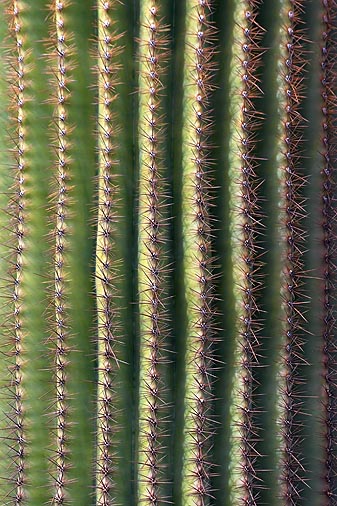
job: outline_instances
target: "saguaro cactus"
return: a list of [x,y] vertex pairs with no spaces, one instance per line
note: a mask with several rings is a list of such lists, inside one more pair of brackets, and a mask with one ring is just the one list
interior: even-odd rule
[[337,3],[333,0],[167,0],[109,1],[4,0],[0,5],[0,95],[0,197],[1,345],[0,450],[1,504],[36,506],[43,504],[93,506],[136,505],[218,506],[257,505],[337,505],[336,432],[336,207],[336,65]]

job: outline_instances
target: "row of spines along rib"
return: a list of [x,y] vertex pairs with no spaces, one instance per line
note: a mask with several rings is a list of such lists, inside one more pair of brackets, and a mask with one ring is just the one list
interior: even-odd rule
[[183,102],[182,125],[182,176],[181,213],[183,249],[183,276],[186,310],[185,375],[184,410],[184,436],[182,482],[182,504],[199,506],[208,504],[212,495],[210,478],[213,472],[209,457],[212,446],[212,386],[214,365],[212,350],[214,339],[213,317],[214,305],[212,238],[212,227],[210,215],[212,196],[210,144],[209,140],[212,127],[210,112],[210,101],[212,90],[214,27],[211,20],[212,3],[201,0],[186,1],[186,17],[184,51]]
[[336,203],[336,108],[337,104],[335,91],[336,71],[336,51],[335,47],[337,28],[336,1],[322,0],[322,30],[320,63],[322,130],[322,148],[321,152],[323,167],[321,174],[321,184],[322,238],[323,248],[322,267],[323,289],[323,340],[322,344],[323,358],[323,374],[325,394],[324,405],[325,411],[323,420],[325,432],[323,485],[325,497],[325,504],[332,506],[337,504],[337,474],[336,457],[337,444],[336,434],[337,412],[336,398],[337,393],[336,344],[336,311],[335,307],[336,299],[335,293],[336,285]]
[[119,298],[116,282],[119,276],[118,271],[121,262],[117,262],[116,247],[116,224],[120,208],[117,177],[120,169],[116,148],[116,140],[119,134],[116,125],[116,112],[114,106],[117,96],[117,87],[119,83],[120,64],[118,60],[121,50],[120,40],[122,35],[118,30],[115,18],[118,2],[108,2],[102,0],[98,1],[98,39],[97,43],[98,59],[97,77],[98,81],[98,159],[99,163],[98,184],[98,198],[95,276],[96,282],[98,337],[98,365],[96,446],[95,493],[97,506],[108,506],[114,504],[118,477],[116,471],[118,464],[115,441],[118,434],[118,411],[116,397],[118,371],[122,360],[119,352],[120,336],[118,305]]
[[258,505],[260,484],[257,475],[256,462],[259,455],[256,446],[261,436],[257,425],[256,378],[256,368],[259,364],[260,347],[259,334],[259,313],[256,294],[260,284],[259,273],[262,264],[259,238],[262,228],[257,192],[259,181],[256,172],[258,161],[255,154],[256,150],[257,131],[261,126],[261,116],[258,111],[256,102],[261,95],[258,75],[262,55],[261,40],[263,36],[263,29],[256,20],[259,12],[259,2],[243,1],[237,3],[234,16],[233,46],[231,60],[230,100],[231,128],[229,143],[230,226],[234,290],[236,329],[235,336],[234,369],[231,414],[232,431],[231,438],[230,481],[231,500],[237,504]]
[[167,170],[164,164],[165,135],[164,94],[163,90],[166,78],[165,65],[167,58],[169,40],[165,23],[163,3],[155,0],[141,1],[140,18],[139,51],[139,117],[138,122],[139,144],[138,265],[139,321],[140,331],[138,434],[137,463],[138,488],[137,496],[139,503],[148,505],[161,504],[166,501],[167,460],[166,455],[169,450],[167,442],[169,432],[168,425],[167,384],[168,316],[167,299],[168,295],[167,282],[169,271],[167,255],[167,182],[165,178]]
[[24,335],[26,331],[23,316],[25,299],[22,284],[24,272],[24,257],[26,241],[26,174],[27,170],[26,159],[26,142],[25,137],[27,120],[25,106],[27,92],[26,85],[27,76],[26,51],[21,14],[21,3],[14,1],[9,12],[13,39],[16,47],[16,52],[12,51],[13,65],[16,70],[12,91],[14,96],[12,105],[17,125],[14,135],[16,167],[12,192],[13,196],[10,205],[13,221],[14,236],[15,240],[13,262],[13,281],[10,289],[13,302],[10,309],[13,315],[11,326],[14,351],[14,362],[11,366],[13,391],[12,412],[8,417],[11,423],[12,437],[9,446],[13,454],[13,481],[16,485],[13,495],[13,499],[17,505],[26,501],[26,455],[27,451],[26,444],[27,436],[25,430],[24,407],[24,385],[23,381],[24,369]]
[[281,356],[279,386],[279,403],[280,460],[281,472],[280,477],[281,497],[285,504],[294,506],[301,497],[305,481],[305,470],[301,450],[302,430],[303,426],[300,416],[303,410],[303,366],[307,365],[303,351],[305,340],[305,307],[304,282],[306,275],[304,268],[303,256],[306,233],[303,226],[303,219],[305,215],[305,200],[303,194],[303,188],[306,183],[306,179],[303,173],[302,143],[304,120],[301,114],[301,107],[303,99],[305,54],[305,33],[302,28],[303,2],[288,1],[281,7],[281,49],[279,63],[279,105],[280,123],[279,158],[280,204],[280,232],[282,240],[281,262],[282,266],[281,279],[281,289],[283,320],[283,338]]
[[69,270],[69,242],[68,237],[71,230],[70,225],[70,187],[72,175],[72,166],[70,150],[71,138],[71,127],[69,123],[69,103],[71,99],[70,85],[71,37],[67,24],[67,14],[68,3],[63,1],[55,1],[50,4],[51,15],[50,20],[53,25],[50,36],[51,48],[50,65],[52,69],[51,86],[53,90],[54,120],[54,129],[52,142],[56,153],[56,159],[54,163],[54,182],[56,186],[51,208],[54,244],[53,262],[54,278],[51,301],[53,312],[51,319],[53,323],[51,339],[54,357],[55,404],[52,423],[55,436],[55,453],[50,459],[52,466],[51,472],[54,483],[54,489],[52,505],[67,504],[68,500],[69,440],[69,414],[68,369],[70,345],[70,326],[68,294],[69,290],[67,277]]
[[[8,282],[8,262],[0,261],[1,294],[0,315],[2,324],[0,329],[1,341],[0,368],[1,402],[3,406],[6,401],[8,402],[8,393],[3,395],[4,389],[8,384],[8,377],[13,375],[8,370],[9,363],[15,366],[13,356],[9,358],[10,352],[13,348],[12,332],[13,328],[7,328],[10,326],[3,324],[7,320],[8,312],[8,303],[12,304],[12,294],[14,278],[8,283],[9,291],[3,284]],[[15,407],[13,410],[4,408],[2,412],[6,411],[6,416],[0,416],[0,435],[1,439],[0,452],[0,476],[6,476],[11,465],[8,445],[12,446],[15,424],[11,421],[7,415],[15,417]],[[9,91],[8,83],[3,78],[0,84],[0,93],[2,97],[0,117],[0,146],[8,146],[8,109],[12,95]],[[0,149],[0,184],[1,188],[10,189],[13,184],[13,176],[15,172],[12,154],[8,149]],[[12,241],[18,241],[13,233],[13,218],[10,212],[6,213],[3,212],[1,217],[0,236],[0,257],[3,259],[8,258],[8,250],[9,234],[13,235]],[[2,41],[8,36],[8,20],[5,16],[0,22],[0,37]],[[0,63],[1,73],[4,77],[8,68],[8,59],[4,58],[5,51],[0,47]],[[9,194],[0,192],[0,208],[5,209],[8,205]],[[3,497],[9,493],[12,487],[12,483],[3,481],[1,488]],[[13,400],[13,408],[15,404],[13,389],[10,396]],[[12,136],[13,140],[17,138],[13,132]],[[11,59],[15,58],[15,54],[11,54]],[[16,108],[14,109],[13,116],[16,115]],[[14,466],[11,471],[16,474]],[[8,444],[4,443],[7,436]],[[17,83],[13,81],[14,89]],[[13,205],[15,200],[13,192]],[[9,170],[10,166],[13,170]],[[13,33],[9,35],[12,37]]]

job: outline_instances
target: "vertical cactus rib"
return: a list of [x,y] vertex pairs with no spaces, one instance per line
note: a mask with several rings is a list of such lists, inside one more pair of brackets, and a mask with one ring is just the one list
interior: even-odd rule
[[[41,40],[47,33],[45,22],[42,26],[40,13],[37,5],[22,0],[16,4],[19,14],[19,22],[21,26],[19,33],[23,40],[24,76],[24,83],[22,88],[24,105],[22,109],[23,118],[23,161],[22,176],[18,175],[24,185],[24,195],[21,195],[24,213],[22,263],[23,274],[20,278],[19,288],[21,304],[19,304],[22,336],[22,387],[22,398],[24,429],[25,486],[21,503],[46,502],[48,494],[46,484],[48,477],[46,459],[48,440],[46,418],[42,416],[45,411],[44,397],[47,389],[46,370],[49,366],[49,358],[42,349],[42,342],[46,336],[45,314],[43,319],[42,314],[46,308],[43,278],[45,274],[43,259],[47,258],[46,234],[44,205],[46,196],[46,167],[50,164],[45,142],[47,143],[47,122],[41,112],[46,108],[44,90],[40,88],[42,59],[32,58],[38,54],[41,55],[41,44],[36,41],[37,37]],[[17,235],[15,218],[12,231]],[[18,60],[12,66],[15,75]],[[39,172],[42,164],[43,170]],[[13,208],[15,213],[15,203]]]
[[282,368],[280,382],[280,417],[281,455],[281,471],[280,475],[282,499],[287,506],[298,504],[305,481],[301,452],[299,447],[301,440],[301,422],[299,418],[302,408],[302,394],[301,389],[302,381],[300,367],[306,364],[303,354],[304,333],[303,326],[304,320],[304,305],[303,282],[304,278],[303,253],[305,233],[301,224],[304,214],[304,199],[301,191],[306,181],[301,171],[301,145],[303,125],[304,121],[300,112],[301,101],[303,97],[303,71],[304,65],[303,32],[300,27],[304,2],[288,0],[282,3],[281,16],[281,54],[279,64],[279,97],[281,120],[279,154],[279,171],[281,182],[281,211],[282,215],[281,236],[284,242],[284,252],[281,287],[283,311],[285,318],[283,330],[284,334],[282,348]]
[[26,118],[25,110],[27,69],[25,61],[26,55],[22,25],[21,14],[23,7],[21,2],[14,0],[10,7],[10,27],[14,34],[14,39],[16,47],[15,62],[13,66],[15,74],[15,79],[13,87],[13,107],[16,112],[17,125],[15,142],[16,172],[14,184],[13,214],[16,258],[14,262],[13,284],[12,289],[13,311],[13,334],[15,363],[12,370],[12,381],[14,388],[13,422],[14,426],[14,441],[13,445],[15,474],[13,480],[16,489],[14,499],[15,506],[25,504],[27,500],[25,473],[27,444],[25,432],[24,409],[24,388],[23,384],[24,376],[23,368],[24,364],[24,309],[25,295],[23,289],[25,237],[26,233],[25,218],[25,185],[27,168],[25,155],[26,145],[25,140]]
[[182,480],[182,505],[187,506],[202,506],[207,505],[211,494],[209,453],[211,448],[212,428],[210,422],[212,403],[212,354],[211,350],[213,338],[212,319],[213,299],[211,233],[209,212],[211,203],[209,171],[210,166],[209,147],[210,120],[209,101],[211,89],[212,61],[213,50],[212,39],[215,30],[210,21],[212,3],[205,0],[186,0],[186,23],[182,145],[183,149],[182,166],[182,206],[183,260],[184,279],[187,316],[185,365],[185,391],[184,438]]
[[166,29],[161,18],[160,2],[153,0],[145,0],[141,2],[140,19],[141,24],[140,33],[139,120],[140,149],[139,204],[138,258],[139,266],[138,274],[140,342],[139,405],[138,481],[138,500],[140,504],[150,505],[161,504],[163,500],[161,487],[163,470],[161,463],[163,456],[162,440],[165,422],[161,413],[164,404],[162,381],[160,367],[163,360],[163,340],[165,336],[166,320],[165,295],[164,284],[165,280],[163,244],[165,240],[164,221],[164,187],[160,149],[163,127],[161,95],[162,87],[162,64],[165,57],[166,40],[165,35]]
[[66,25],[67,1],[53,0],[50,7],[52,12],[55,29],[53,33],[53,39],[55,46],[56,69],[54,82],[56,98],[56,107],[55,111],[57,164],[56,173],[57,188],[56,195],[55,223],[54,282],[53,299],[55,314],[55,360],[56,406],[55,414],[56,430],[56,454],[53,462],[56,468],[56,474],[54,478],[54,493],[52,504],[58,505],[68,503],[66,488],[67,484],[68,455],[67,444],[69,423],[68,416],[67,366],[69,349],[69,317],[67,313],[67,293],[68,289],[66,280],[67,260],[67,236],[69,232],[69,185],[70,173],[69,140],[68,104],[70,99],[69,82],[69,66],[70,38]]
[[115,430],[113,397],[114,398],[113,378],[118,364],[115,347],[117,342],[116,315],[115,302],[116,290],[114,286],[115,266],[112,260],[114,239],[113,235],[116,216],[116,188],[114,182],[114,169],[116,165],[114,146],[114,141],[116,134],[113,117],[112,105],[116,97],[116,89],[118,70],[118,66],[114,60],[118,52],[116,41],[120,38],[114,31],[113,10],[117,2],[98,0],[98,7],[98,156],[99,160],[98,189],[98,207],[95,274],[96,280],[96,297],[98,324],[98,363],[97,420],[96,478],[96,506],[110,506],[114,504],[112,496],[114,482],[113,477],[113,471],[115,467],[115,457],[112,446],[112,440]]
[[[17,73],[12,65],[12,72],[8,73],[9,63],[17,65],[17,48],[12,34],[9,36],[9,18],[12,27],[12,7],[11,2],[6,2],[3,14],[0,20],[0,40],[10,37],[9,43],[11,48],[0,47],[0,71],[2,76],[6,76],[0,83],[0,94],[2,98],[0,104],[0,153],[0,188],[11,188],[10,196],[7,192],[0,192],[0,208],[2,212],[0,218],[0,253],[0,277],[3,281],[0,292],[7,302],[0,304],[1,337],[0,374],[0,390],[3,394],[0,398],[0,410],[2,414],[0,418],[0,482],[0,500],[2,504],[6,503],[9,497],[13,498],[16,488],[16,482],[17,470],[14,451],[16,438],[16,428],[15,385],[13,381],[15,362],[14,308],[13,303],[14,269],[17,253],[16,248],[17,238],[14,232],[14,218],[10,210],[10,202],[15,213],[15,195],[14,188],[17,169],[17,163],[12,150],[8,149],[8,113],[10,104],[14,105],[14,113],[11,121],[13,134],[11,145],[16,154],[15,144],[17,137],[17,104],[13,100],[19,85]],[[9,261],[3,261],[8,255],[13,263],[9,268]]]
[[335,172],[336,150],[336,98],[334,90],[336,71],[336,51],[334,47],[335,41],[332,37],[336,32],[336,24],[337,6],[334,0],[322,0],[322,19],[321,76],[322,146],[323,168],[321,173],[322,187],[322,199],[323,265],[323,279],[324,285],[323,308],[323,370],[325,386],[325,448],[324,477],[325,486],[324,491],[326,504],[330,506],[337,504],[337,468],[336,461],[337,439],[337,397],[337,374],[335,334],[336,330],[335,298],[336,278],[335,255],[336,225],[336,211],[335,207],[336,195],[336,176]]
[[256,445],[259,439],[259,430],[255,419],[256,409],[254,395],[257,386],[254,377],[254,369],[259,365],[258,310],[256,300],[256,292],[259,287],[259,277],[258,273],[261,263],[257,236],[261,233],[260,217],[256,191],[259,183],[255,172],[258,162],[255,157],[256,133],[261,120],[261,115],[255,108],[254,100],[261,94],[258,82],[257,70],[261,64],[261,54],[260,40],[263,35],[263,29],[256,22],[259,2],[248,0],[237,3],[234,14],[234,41],[231,66],[230,86],[231,106],[231,126],[229,154],[231,236],[232,258],[235,283],[234,289],[237,333],[236,340],[234,380],[232,398],[232,453],[230,465],[231,497],[234,504],[257,505],[259,484],[255,463],[258,456]]

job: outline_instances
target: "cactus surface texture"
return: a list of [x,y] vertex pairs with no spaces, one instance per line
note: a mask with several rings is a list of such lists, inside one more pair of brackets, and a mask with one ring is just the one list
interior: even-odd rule
[[1,0],[0,5],[0,445],[0,505],[7,506],[264,506],[337,506],[337,0]]

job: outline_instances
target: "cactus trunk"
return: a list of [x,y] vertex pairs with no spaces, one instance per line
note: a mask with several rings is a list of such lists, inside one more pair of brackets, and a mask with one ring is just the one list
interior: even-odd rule
[[3,505],[39,505],[124,506],[174,504],[178,506],[293,506],[337,504],[336,452],[336,238],[336,82],[337,6],[335,0],[224,0],[55,1],[5,0],[0,6],[0,67],[2,71],[0,115],[0,274],[2,282],[0,379],[1,385],[0,494]]

